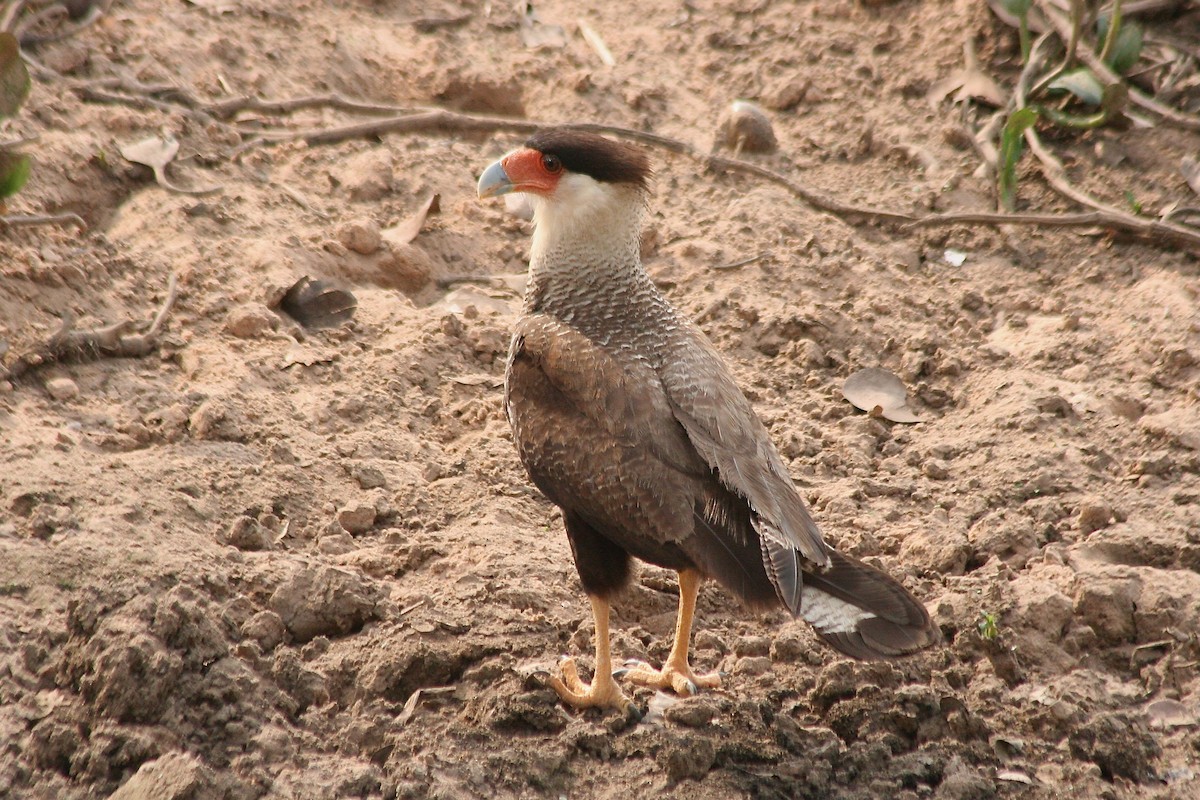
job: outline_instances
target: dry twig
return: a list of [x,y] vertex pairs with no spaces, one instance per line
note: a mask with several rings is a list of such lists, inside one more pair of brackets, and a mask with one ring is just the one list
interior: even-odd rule
[[[265,144],[301,140],[312,146],[337,143],[355,138],[376,137],[391,133],[438,131],[491,133],[501,131],[529,134],[548,126],[548,123],[499,117],[470,115],[439,109],[328,128],[293,131],[257,131],[258,138],[243,145],[242,150]],[[724,157],[704,152],[682,141],[661,135],[624,127],[595,123],[567,125],[576,130],[614,135],[647,144],[701,161],[713,170],[738,172],[754,175],[781,186],[812,207],[841,216],[852,216],[876,222],[904,223],[914,221],[915,217],[909,214],[846,204],[810,191],[780,173],[744,160]]]
[[146,356],[155,350],[164,325],[177,296],[177,277],[173,273],[170,278],[166,297],[155,316],[143,333],[132,332],[140,325],[130,320],[92,329],[75,330],[73,317],[69,314],[63,316],[60,328],[48,341],[31,352],[21,355],[7,368],[0,366],[0,380],[16,381],[30,372],[50,364],[72,361],[92,360],[104,357],[133,358]]
[[81,229],[86,229],[87,225],[84,219],[76,213],[63,213],[62,214],[40,215],[10,215],[6,216],[0,215],[0,229],[46,225],[75,225]]

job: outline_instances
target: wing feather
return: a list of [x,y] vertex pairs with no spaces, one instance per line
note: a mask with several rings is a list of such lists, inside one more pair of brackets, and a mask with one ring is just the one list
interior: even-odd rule
[[[767,524],[755,526],[761,536],[778,547],[764,543],[764,558],[783,580],[793,572],[784,561],[789,547],[817,568],[829,565],[829,552],[818,528],[799,495],[767,431],[716,351],[699,330],[690,324],[680,330],[689,339],[679,350],[681,357],[668,363],[659,374],[674,416],[683,426],[693,447],[727,487],[746,499],[755,513]],[[781,598],[791,607],[788,597],[798,597],[799,585],[780,586]]]

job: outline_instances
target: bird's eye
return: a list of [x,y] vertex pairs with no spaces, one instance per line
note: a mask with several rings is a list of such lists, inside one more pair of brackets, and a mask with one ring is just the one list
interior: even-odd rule
[[550,173],[559,173],[562,169],[562,164],[559,158],[551,154],[545,154],[542,158],[542,165],[545,170]]

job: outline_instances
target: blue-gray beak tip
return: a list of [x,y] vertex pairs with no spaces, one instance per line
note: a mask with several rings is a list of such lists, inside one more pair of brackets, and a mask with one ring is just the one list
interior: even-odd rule
[[486,168],[479,178],[477,189],[479,198],[488,198],[502,195],[513,191],[514,185],[505,171],[501,161],[496,161]]

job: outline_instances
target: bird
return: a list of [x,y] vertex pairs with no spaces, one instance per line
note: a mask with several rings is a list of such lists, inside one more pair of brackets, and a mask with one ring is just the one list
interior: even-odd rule
[[[765,428],[714,345],[656,286],[640,260],[641,233],[648,214],[652,177],[650,159],[641,147],[568,126],[539,129],[521,146],[485,168],[476,185],[480,199],[524,192],[531,200],[534,222],[527,287],[506,363],[504,403],[518,455],[533,484],[559,509],[580,582],[591,604],[595,626],[595,670],[590,684],[581,679],[573,658],[564,658],[548,683],[567,706],[638,713],[617,680],[687,696],[722,684],[720,673],[696,674],[690,667],[689,644],[701,582],[711,578],[752,609],[780,608],[808,622],[822,640],[843,654],[859,660],[890,659],[914,653],[938,642],[941,634],[921,602],[891,576],[827,544]],[[661,669],[635,660],[614,673],[610,644],[610,603],[632,579],[634,559],[678,572],[679,603],[672,647]]]

